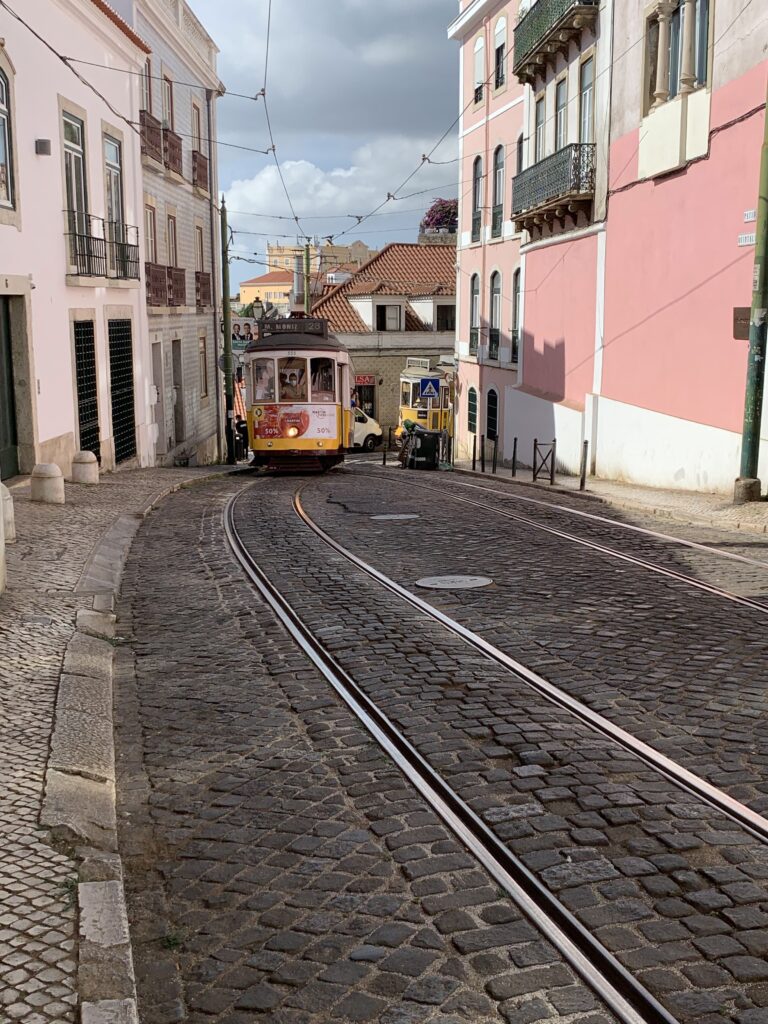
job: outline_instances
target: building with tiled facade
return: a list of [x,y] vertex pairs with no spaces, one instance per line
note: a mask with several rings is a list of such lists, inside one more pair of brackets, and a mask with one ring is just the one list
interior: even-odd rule
[[328,318],[331,331],[347,346],[354,370],[357,399],[362,409],[380,422],[385,432],[397,426],[400,397],[400,376],[409,357],[421,357],[434,367],[445,358],[452,360],[455,331],[455,251],[451,246],[392,243],[326,294],[313,306],[313,315]]

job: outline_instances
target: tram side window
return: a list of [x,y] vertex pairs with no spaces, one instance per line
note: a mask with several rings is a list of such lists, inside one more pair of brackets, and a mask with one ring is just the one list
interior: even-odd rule
[[411,384],[412,396],[411,407],[416,408],[422,408],[426,407],[426,402],[421,398],[420,391],[420,382],[415,382]]
[[252,361],[253,389],[253,402],[275,402],[275,380],[274,361],[270,358],[259,358]]
[[311,393],[312,401],[321,402],[335,402],[334,377],[334,361],[326,357],[317,357],[310,360],[311,380]]
[[401,405],[404,407],[410,407],[410,386],[408,382],[403,381],[401,384]]
[[292,401],[307,402],[307,379],[306,360],[302,358],[292,357],[278,359],[280,401]]

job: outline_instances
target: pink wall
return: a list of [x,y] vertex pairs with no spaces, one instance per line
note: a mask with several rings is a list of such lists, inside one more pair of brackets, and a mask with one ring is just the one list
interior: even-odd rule
[[594,352],[597,238],[592,235],[531,251],[526,255],[522,387],[523,391],[566,404],[577,409],[584,409],[584,395],[592,390]]
[[[754,225],[744,224],[744,211],[756,207],[763,112],[712,136],[709,159],[691,163],[685,171],[635,185],[610,197],[606,263],[605,348],[602,393],[607,397],[658,412],[730,430],[739,430],[742,419],[747,342],[732,340],[732,308],[750,304],[754,247],[738,247],[738,234],[754,230]],[[712,95],[712,127],[760,105],[764,94],[766,64],[760,66]],[[620,188],[636,176],[637,132],[631,132],[611,146],[611,168]]]

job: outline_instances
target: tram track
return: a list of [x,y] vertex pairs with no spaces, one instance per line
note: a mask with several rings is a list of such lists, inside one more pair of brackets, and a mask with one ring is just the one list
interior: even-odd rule
[[[522,514],[464,496],[451,493],[449,488],[438,489],[417,481],[408,481],[411,485],[456,502],[465,504],[522,524],[530,528],[586,548],[613,559],[633,565],[723,600],[746,607],[763,615],[768,615],[768,604],[732,592],[705,582],[678,570],[652,562],[646,559],[542,523]],[[660,539],[715,556],[745,563],[761,569],[768,569],[768,563],[750,559],[732,552],[723,552],[709,546],[621,523],[617,521],[561,506],[554,506],[549,503],[493,489],[497,493],[514,501],[528,501],[561,511],[591,518],[610,526],[638,532],[656,539]],[[475,487],[479,490],[488,491],[492,489],[459,481],[454,481],[458,486]],[[372,475],[383,480],[383,474],[379,472]]]
[[[231,498],[224,512],[225,533],[231,550],[249,580],[308,659],[313,663],[345,704],[442,821],[535,926],[554,945],[576,973],[624,1024],[680,1024],[643,984],[614,956],[495,834],[416,749],[340,663],[256,562],[240,535],[235,522],[235,507],[241,495]],[[316,526],[304,510],[297,491],[293,502],[298,517],[321,539],[357,565],[360,561]],[[372,567],[366,567],[378,582],[384,584],[385,577]],[[397,592],[401,589],[392,581],[388,581]]]

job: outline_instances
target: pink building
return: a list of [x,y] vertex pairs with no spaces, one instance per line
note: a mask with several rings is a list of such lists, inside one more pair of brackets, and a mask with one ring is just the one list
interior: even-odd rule
[[[519,248],[520,290],[501,288],[502,326],[516,325],[521,335],[516,371],[506,370],[499,443],[507,459],[515,436],[523,459],[529,463],[533,438],[558,440],[558,460],[564,470],[577,471],[583,439],[589,441],[591,470],[598,475],[661,486],[730,491],[738,471],[748,343],[732,340],[733,307],[750,304],[754,223],[768,62],[765,47],[768,25],[765,6],[734,0],[665,0],[640,6],[632,0],[538,0],[510,13],[508,78],[521,90],[522,153],[506,203],[513,222],[504,250]],[[483,276],[480,289],[480,344],[477,361],[470,353],[470,321],[460,315],[457,348],[466,386],[459,400],[459,432],[465,447],[472,422],[468,387],[477,387],[477,432],[487,432],[487,399],[495,383],[482,344],[488,282]],[[492,264],[492,239],[482,236],[476,248],[463,237],[460,255],[461,306],[471,303],[472,288],[465,275]],[[496,16],[503,5],[476,0],[464,6],[450,33]],[[520,127],[510,123],[503,138],[484,149],[484,161],[499,143],[516,152]],[[474,45],[469,28],[461,37],[467,61]],[[467,131],[472,105],[465,110],[463,133]]]

